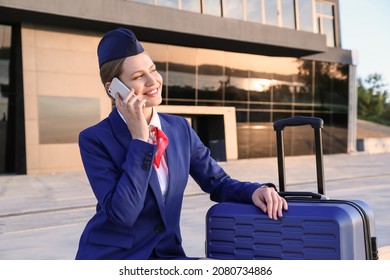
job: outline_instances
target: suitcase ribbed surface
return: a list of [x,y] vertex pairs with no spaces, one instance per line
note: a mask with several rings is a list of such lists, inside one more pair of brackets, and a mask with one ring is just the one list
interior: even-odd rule
[[[259,210],[252,206],[242,206],[246,213],[240,213],[243,209],[233,209],[235,204],[225,206],[220,212],[216,209],[209,211],[207,218],[207,257],[217,259],[341,259],[356,258],[355,253],[361,249],[355,248],[355,244],[364,240],[363,233],[355,229],[361,226],[361,218],[358,214],[351,217],[344,208],[333,205],[315,204],[311,206],[290,204],[288,211],[281,220],[271,220]],[[361,244],[363,257],[364,260],[364,244]]]

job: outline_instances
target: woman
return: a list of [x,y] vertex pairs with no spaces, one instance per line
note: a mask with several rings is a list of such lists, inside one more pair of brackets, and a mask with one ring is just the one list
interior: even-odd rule
[[[274,189],[266,184],[243,182],[230,178],[220,166],[211,158],[210,153],[184,118],[177,116],[157,113],[155,107],[161,103],[162,78],[152,60],[145,52],[133,33],[129,30],[120,28],[109,32],[103,37],[98,46],[98,55],[101,78],[107,92],[115,76],[131,90],[123,99],[117,92],[115,96],[115,107],[106,119],[80,133],[79,144],[84,167],[97,201],[96,213],[87,224],[81,237],[76,259],[180,259],[187,258],[183,249],[180,228],[180,216],[184,191],[190,174],[203,190],[208,193],[213,201],[229,201],[252,202],[266,212],[272,220],[282,216],[282,210],[287,210],[287,203]],[[158,144],[154,144],[153,138],[159,137],[154,133],[156,127],[164,132],[168,139],[168,145],[159,164],[156,160]]]

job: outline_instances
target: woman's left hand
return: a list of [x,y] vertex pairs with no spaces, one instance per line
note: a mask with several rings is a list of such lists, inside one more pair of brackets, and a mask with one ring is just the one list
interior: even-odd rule
[[270,219],[278,220],[278,217],[283,217],[283,210],[288,210],[287,201],[276,192],[274,188],[268,187],[259,187],[252,195],[252,200],[254,204],[267,214]]

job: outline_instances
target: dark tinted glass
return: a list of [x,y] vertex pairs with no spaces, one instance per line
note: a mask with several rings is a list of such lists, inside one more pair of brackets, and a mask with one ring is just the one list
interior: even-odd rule
[[[236,114],[238,149],[239,158],[247,158],[269,156],[275,156],[275,135],[273,129],[273,121],[297,115],[323,117],[325,124],[323,136],[324,142],[324,153],[335,153],[346,152],[347,139],[348,105],[348,65],[333,63],[318,62],[285,57],[271,57],[256,55],[232,53],[214,50],[198,49],[148,44],[147,48],[152,57],[159,57],[158,61],[154,60],[165,81],[163,93],[165,104],[174,105],[209,106],[235,106]],[[304,127],[286,129],[285,135],[286,155],[295,155],[312,154],[314,150],[314,140],[311,134],[311,130]]]

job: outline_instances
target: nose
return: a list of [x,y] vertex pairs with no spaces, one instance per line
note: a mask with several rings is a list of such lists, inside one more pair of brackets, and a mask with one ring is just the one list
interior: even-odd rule
[[151,86],[155,85],[157,81],[153,74],[148,74],[147,77],[146,86],[150,87]]

